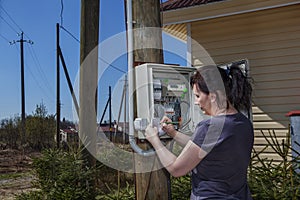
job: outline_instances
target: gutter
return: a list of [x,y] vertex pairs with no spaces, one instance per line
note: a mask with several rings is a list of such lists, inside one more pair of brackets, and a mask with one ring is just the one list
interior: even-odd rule
[[[260,11],[277,8],[283,7],[300,4],[300,1],[294,1],[296,2],[292,2],[281,4],[276,5],[272,6],[267,6],[259,8],[253,9],[249,9],[247,10],[234,12],[223,14],[212,16],[210,16],[199,18],[187,20],[184,20],[176,22],[164,23],[163,26],[168,25],[180,24],[193,22],[198,21],[202,21],[206,20],[219,18],[224,17],[237,15],[242,14],[255,12]],[[170,10],[168,11],[164,11],[163,13],[171,12],[175,11]],[[189,9],[187,8],[186,8],[184,9]]]

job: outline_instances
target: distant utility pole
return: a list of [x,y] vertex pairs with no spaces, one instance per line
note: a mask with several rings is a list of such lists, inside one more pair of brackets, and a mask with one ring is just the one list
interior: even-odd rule
[[123,129],[123,144],[125,144],[125,141],[126,137],[125,139],[126,129],[126,99],[127,83],[127,75],[125,75],[125,77],[123,89],[122,96],[120,104],[118,116],[117,121],[117,125],[116,127],[118,130],[120,119],[123,103],[124,100],[124,108],[123,112],[124,116]]
[[20,49],[21,67],[21,110],[22,134],[22,141],[21,139],[22,144],[25,144],[26,130],[25,125],[25,93],[24,68],[24,50],[23,43],[26,42],[30,44],[32,44],[34,43],[30,40],[24,40],[23,38],[24,34],[22,31],[20,35],[21,36],[20,40],[14,41],[9,43],[12,45],[18,42],[20,43]]
[[61,110],[60,105],[61,107],[60,100],[60,63],[59,56],[60,50],[59,52],[60,46],[60,38],[59,25],[57,22],[56,27],[56,37],[57,35],[56,42],[56,46],[57,50],[56,55],[56,70],[57,68],[56,77],[57,85],[56,108],[56,136],[57,148],[59,148],[60,144],[60,126]]

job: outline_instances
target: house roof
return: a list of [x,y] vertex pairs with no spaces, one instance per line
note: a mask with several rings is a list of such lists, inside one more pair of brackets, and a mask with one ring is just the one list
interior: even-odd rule
[[178,9],[190,7],[200,5],[202,5],[215,2],[223,1],[225,0],[169,0],[161,4],[161,11],[164,11]]

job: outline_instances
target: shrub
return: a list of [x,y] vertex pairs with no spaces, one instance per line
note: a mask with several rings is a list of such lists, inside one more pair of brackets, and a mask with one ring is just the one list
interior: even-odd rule
[[[262,130],[263,137],[267,140],[268,144],[261,152],[257,152],[253,149],[254,154],[252,160],[249,170],[249,183],[253,198],[259,200],[278,200],[295,200],[300,198],[300,174],[294,172],[299,169],[299,165],[293,165],[298,160],[291,158],[291,154],[290,154],[292,150],[290,144],[290,135],[288,132],[286,139],[280,143],[274,131],[268,131],[270,140]],[[281,160],[279,163],[271,159],[265,158],[263,160],[259,154],[263,153],[268,146],[272,147],[273,150],[280,156]]]
[[185,176],[177,178],[171,177],[171,183],[172,199],[181,200],[188,200],[190,199],[191,189],[191,179],[190,175],[185,175]]
[[36,187],[40,189],[39,191],[31,192],[28,194],[23,194],[17,197],[19,200],[28,198],[29,199],[48,199],[63,200],[67,199],[74,200],[94,199],[96,194],[93,187],[93,183],[95,174],[95,169],[86,167],[82,158],[80,152],[65,152],[61,150],[54,149],[48,149],[44,150],[41,157],[34,159],[33,166],[38,179],[35,183],[34,183]]

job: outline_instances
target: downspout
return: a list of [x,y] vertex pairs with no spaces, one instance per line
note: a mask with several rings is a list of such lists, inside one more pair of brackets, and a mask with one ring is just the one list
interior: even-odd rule
[[136,143],[134,133],[134,98],[132,98],[134,91],[134,71],[133,62],[134,64],[133,57],[133,28],[132,23],[133,25],[132,14],[132,0],[128,0],[126,1],[127,13],[127,32],[128,38],[127,40],[128,50],[127,54],[128,58],[128,99],[129,107],[128,105],[129,119],[129,134],[128,132],[129,138],[129,142],[133,150],[137,153],[141,155],[146,156],[154,155],[155,153],[153,149],[149,150],[146,151],[141,149]]

